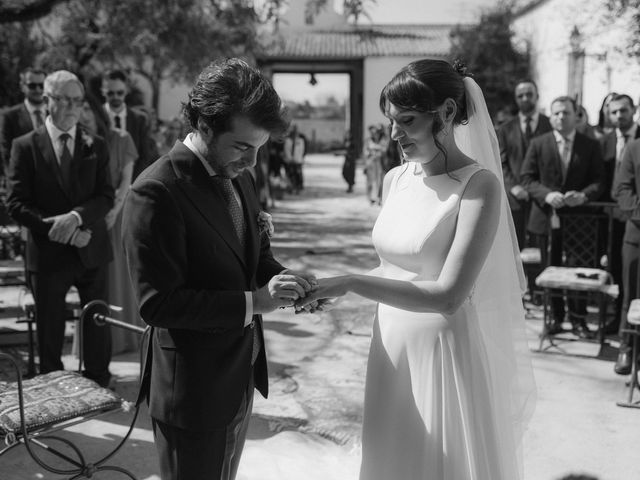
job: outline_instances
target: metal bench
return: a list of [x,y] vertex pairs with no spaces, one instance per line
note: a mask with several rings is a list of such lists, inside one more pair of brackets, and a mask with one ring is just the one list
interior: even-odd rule
[[[15,371],[16,382],[0,382],[0,439],[4,439],[5,447],[0,449],[0,455],[23,444],[31,458],[44,469],[54,474],[68,476],[73,479],[90,478],[98,471],[114,471],[135,480],[135,476],[124,468],[106,463],[123,447],[133,430],[139,409],[112,390],[101,387],[93,381],[82,376],[82,357],[77,371],[59,371],[37,376],[23,381],[21,370],[15,359],[9,355],[0,352],[0,359],[8,361]],[[128,430],[119,443],[99,459],[92,461],[86,459],[80,448],[68,439],[54,434],[73,425],[87,421],[97,416],[124,409],[133,410],[131,422]],[[107,324],[146,335],[147,329],[125,323],[109,316],[112,310],[104,301],[92,301],[84,307],[79,317],[79,341],[82,341],[82,326],[84,322],[93,321],[100,325]],[[47,461],[39,454],[45,451],[63,461],[70,468],[62,468]]]

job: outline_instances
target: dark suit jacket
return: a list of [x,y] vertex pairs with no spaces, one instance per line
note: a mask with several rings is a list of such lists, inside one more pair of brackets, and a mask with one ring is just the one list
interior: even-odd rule
[[[546,234],[549,228],[548,217],[553,209],[545,202],[546,195],[551,192],[558,191],[563,193],[573,190],[585,193],[589,201],[594,201],[600,198],[604,190],[604,184],[603,180],[604,170],[600,147],[597,141],[576,132],[566,178],[563,183],[561,160],[555,137],[552,131],[532,139],[526,154],[520,174],[522,185],[526,188],[533,200],[531,213],[527,229],[534,234]],[[570,211],[576,211],[574,206]]]
[[[612,191],[617,164],[616,159],[616,149],[617,143],[616,130],[613,130],[602,137],[600,141],[603,157],[605,172],[605,191],[601,200],[606,201],[612,201],[613,197],[613,193]],[[636,134],[635,139],[640,138],[640,127],[636,129]]]
[[[28,229],[27,248],[27,270],[52,272],[64,269],[79,257],[85,267],[92,268],[109,262],[112,258],[112,251],[107,232],[104,217],[113,206],[114,192],[110,177],[109,160],[106,144],[101,137],[92,137],[78,126],[71,168],[72,189],[68,190],[64,187],[51,140],[44,126],[13,141],[8,178],[7,209],[12,218]],[[91,229],[92,235],[87,247],[79,248],[48,240],[48,234],[52,223],[44,222],[43,218],[66,213],[73,209],[79,213],[83,221],[83,228]]]
[[8,108],[4,113],[2,123],[0,149],[0,156],[5,172],[8,168],[10,159],[11,145],[14,139],[27,133],[33,130],[34,128],[30,115],[23,102]]
[[127,107],[126,122],[126,129],[129,133],[134,141],[138,155],[133,168],[132,180],[135,180],[140,173],[156,159],[150,157],[150,131],[149,122],[147,116],[143,113],[134,109]]
[[[135,181],[125,201],[123,217],[123,242],[142,319],[153,327],[143,375],[142,398],[148,395],[151,416],[170,425],[191,430],[208,430],[227,425],[237,412],[250,379],[253,338],[252,327],[244,327],[245,293],[264,285],[285,268],[272,257],[268,236],[258,232],[257,219],[260,208],[253,179],[248,171],[233,181],[242,200],[247,226],[247,254],[242,252],[224,199],[198,158],[179,141],[170,152],[159,159]],[[254,366],[255,386],[266,397],[268,392],[266,358],[263,348]],[[255,327],[262,338],[262,319],[255,315]]]
[[628,219],[625,225],[625,229],[624,240],[632,243],[640,243],[640,199],[639,195],[640,189],[640,138],[627,143],[621,162],[614,180],[614,184],[612,190],[612,194],[622,212]]
[[[497,134],[500,147],[500,151],[505,188],[507,192],[507,196],[511,210],[518,210],[522,208],[521,203],[509,191],[516,185],[521,185],[520,174],[521,167],[526,153],[525,140],[520,125],[520,119],[518,115],[505,123],[498,129]],[[548,116],[539,113],[538,122],[536,129],[533,133],[534,137],[552,131]]]

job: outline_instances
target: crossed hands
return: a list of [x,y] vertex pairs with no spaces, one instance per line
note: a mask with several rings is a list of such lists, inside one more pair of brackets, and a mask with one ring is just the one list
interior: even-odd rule
[[545,202],[550,205],[555,209],[561,208],[566,206],[569,207],[573,207],[581,205],[587,202],[588,200],[586,196],[583,192],[573,190],[565,193],[564,194],[556,191],[548,193],[545,198]]
[[48,238],[53,241],[65,244],[69,244],[78,248],[85,247],[89,242],[91,238],[91,230],[85,229],[80,229],[78,220],[76,216],[71,212],[51,217],[44,218],[43,221],[49,223],[53,223],[48,233]]

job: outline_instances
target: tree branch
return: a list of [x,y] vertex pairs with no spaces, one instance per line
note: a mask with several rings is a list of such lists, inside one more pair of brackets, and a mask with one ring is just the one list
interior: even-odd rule
[[60,3],[66,2],[69,0],[5,0],[0,7],[0,23],[22,22],[34,20],[41,18],[51,13],[53,7]]

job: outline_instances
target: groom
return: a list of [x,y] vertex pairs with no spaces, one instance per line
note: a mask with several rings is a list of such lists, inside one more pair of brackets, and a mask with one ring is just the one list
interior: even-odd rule
[[258,71],[237,58],[211,64],[200,74],[183,110],[193,132],[150,166],[135,181],[125,202],[123,217],[123,243],[142,318],[152,329],[144,367],[140,400],[148,399],[163,480],[235,479],[252,408],[254,386],[267,397],[267,368],[261,315],[305,296],[315,281],[312,276],[288,271],[272,257],[268,235],[258,220],[260,208],[250,167],[255,166],[257,151],[271,135],[286,131],[287,123],[282,114],[281,101],[268,80]]

